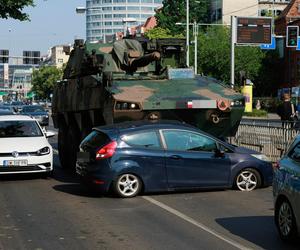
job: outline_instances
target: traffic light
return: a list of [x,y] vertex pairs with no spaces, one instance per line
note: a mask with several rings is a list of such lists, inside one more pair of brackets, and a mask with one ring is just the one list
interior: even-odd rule
[[298,38],[299,30],[299,26],[287,26],[286,35],[286,47],[297,47],[298,45]]

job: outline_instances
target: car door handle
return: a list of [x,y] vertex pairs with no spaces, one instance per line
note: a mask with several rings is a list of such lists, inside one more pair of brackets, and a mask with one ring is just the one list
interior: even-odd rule
[[182,157],[178,155],[173,155],[169,157],[172,159],[177,160],[182,159]]
[[291,178],[296,179],[294,180],[299,180],[299,176],[293,175],[291,175]]

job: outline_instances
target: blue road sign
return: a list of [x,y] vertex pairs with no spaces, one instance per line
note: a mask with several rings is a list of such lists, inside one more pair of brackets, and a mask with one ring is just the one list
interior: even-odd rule
[[264,44],[260,45],[260,48],[263,49],[268,50],[272,50],[276,49],[276,40],[275,36],[272,36],[271,43],[272,44]]
[[298,37],[298,47],[297,45],[296,50],[300,50],[300,37]]

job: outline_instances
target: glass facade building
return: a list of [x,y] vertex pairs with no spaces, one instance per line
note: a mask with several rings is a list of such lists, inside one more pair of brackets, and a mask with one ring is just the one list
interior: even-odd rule
[[[153,16],[155,12],[155,8],[162,6],[162,0],[86,0],[86,39],[90,42],[102,40],[109,40],[112,36],[118,32],[123,32],[128,27],[132,26],[136,26],[142,24],[146,21],[148,17]],[[123,22],[124,19],[131,20],[131,23]]]

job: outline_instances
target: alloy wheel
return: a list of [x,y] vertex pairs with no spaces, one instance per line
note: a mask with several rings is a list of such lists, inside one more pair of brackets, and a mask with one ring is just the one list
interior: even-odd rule
[[280,206],[278,214],[278,226],[281,233],[283,237],[288,237],[291,233],[293,225],[293,215],[292,210],[289,204],[290,203],[288,203],[284,201]]
[[124,174],[120,176],[117,181],[117,190],[121,197],[131,197],[136,196],[139,192],[141,188],[141,186],[140,181],[138,177],[132,174]]
[[244,170],[246,171],[242,171],[237,177],[236,182],[236,186],[237,186],[239,190],[244,191],[251,191],[255,189],[257,187],[258,181],[256,174],[249,170]]

